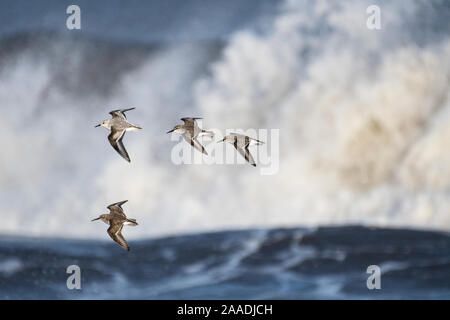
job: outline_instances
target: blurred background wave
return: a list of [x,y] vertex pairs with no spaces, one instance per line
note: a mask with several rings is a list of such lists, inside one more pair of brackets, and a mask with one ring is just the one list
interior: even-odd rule
[[[450,4],[445,1],[381,1],[382,29],[374,32],[366,28],[368,1],[348,1],[339,4],[332,1],[221,1],[158,2],[124,1],[79,1],[82,18],[82,31],[68,31],[65,26],[67,1],[16,2],[1,2],[0,19],[0,98],[2,110],[0,172],[0,211],[7,217],[0,226],[0,233],[23,235],[104,238],[97,225],[86,223],[113,202],[128,198],[127,212],[143,224],[127,231],[130,238],[247,227],[302,226],[357,224],[450,230],[450,188],[450,106],[449,99],[450,59]],[[264,176],[246,166],[203,165],[175,166],[170,160],[170,151],[174,144],[165,133],[184,116],[203,116],[203,126],[215,128],[280,128],[280,172],[273,176]],[[130,166],[114,152],[106,139],[107,131],[92,127],[107,117],[111,108],[138,107],[129,115],[130,121],[145,127],[143,132],[126,135],[125,141],[133,161]]]
[[[127,239],[134,240],[192,233],[254,228],[262,229],[356,225],[424,229],[445,232],[450,231],[450,23],[450,3],[446,1],[380,1],[382,29],[373,31],[366,28],[366,8],[373,3],[365,0],[338,1],[218,1],[47,1],[1,1],[0,6],[0,107],[2,114],[0,149],[0,235],[48,238],[107,239],[103,225],[90,223],[90,219],[106,212],[105,205],[128,198],[124,212],[141,223],[136,227],[123,231]],[[204,128],[257,128],[280,129],[280,169],[277,175],[263,176],[248,165],[193,165],[175,166],[169,158],[174,144],[166,134],[183,116],[202,116]],[[106,139],[107,131],[92,127],[108,117],[108,111],[119,107],[137,107],[129,115],[130,121],[145,128],[137,134],[127,134],[124,140],[133,161],[130,165],[116,154]],[[65,26],[67,6],[73,3],[81,6],[81,31],[68,31]],[[0,267],[0,274],[6,275],[23,270],[22,260],[9,252]],[[301,238],[286,231],[286,237],[297,246]],[[443,280],[448,272],[448,257],[443,263]],[[288,272],[280,290],[292,279]],[[191,272],[201,275],[204,265]],[[288,290],[284,297],[297,297]],[[207,290],[195,297],[208,296]],[[356,231],[357,239],[365,233]],[[265,231],[270,236],[278,233]]]

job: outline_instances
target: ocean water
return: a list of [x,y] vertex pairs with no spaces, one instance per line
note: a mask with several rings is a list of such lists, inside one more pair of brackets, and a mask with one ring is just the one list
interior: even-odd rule
[[[450,295],[450,280],[448,273],[450,266],[450,234],[408,230],[376,229],[350,226],[312,229],[261,229],[199,234],[130,242],[132,248],[129,253],[110,243],[98,241],[2,238],[0,240],[0,299],[6,299],[448,299]],[[69,274],[65,272],[69,265],[79,265],[81,272],[81,290],[68,290],[66,284]],[[378,265],[381,269],[381,289],[368,290],[366,283],[369,276],[366,271],[369,265]]]
[[[1,217],[0,296],[4,298],[37,298],[42,297],[181,298],[213,296],[228,298],[403,298],[449,298],[446,276],[450,274],[445,249],[450,223],[450,41],[450,2],[412,0],[380,1],[382,30],[368,30],[366,8],[373,2],[364,0],[334,1],[236,1],[166,1],[78,1],[82,11],[82,30],[68,31],[65,26],[67,1],[46,0],[30,3],[26,1],[1,1],[0,6],[0,108],[3,120],[0,129],[0,213]],[[170,154],[174,143],[166,133],[185,116],[202,116],[204,128],[280,129],[279,141],[266,141],[279,146],[279,172],[265,177],[248,165],[173,165]],[[142,132],[126,134],[124,141],[133,163],[129,164],[117,155],[107,142],[105,129],[93,127],[108,117],[108,111],[121,106],[137,108],[128,114],[129,121],[143,127]],[[140,226],[123,230],[134,250],[128,255],[109,239],[103,224],[89,222],[105,211],[108,204],[126,199],[130,200],[123,208]],[[80,293],[66,292],[64,267],[74,259],[84,266],[85,286]],[[378,262],[388,265],[381,292],[367,291],[365,267]],[[183,251],[185,240],[197,245],[191,257],[172,256],[178,262],[172,264],[170,253]],[[326,248],[343,240],[342,248],[330,249],[341,258],[320,256]],[[114,257],[134,260],[137,270],[126,270]],[[311,249],[302,243],[309,233],[315,236]],[[162,246],[169,260],[149,249]],[[373,227],[371,241],[361,235]],[[261,262],[261,268],[250,263],[253,258]],[[283,238],[277,253],[277,237]],[[113,271],[103,269],[111,263]],[[208,276],[199,270],[211,270]],[[204,242],[212,246],[201,249]]]

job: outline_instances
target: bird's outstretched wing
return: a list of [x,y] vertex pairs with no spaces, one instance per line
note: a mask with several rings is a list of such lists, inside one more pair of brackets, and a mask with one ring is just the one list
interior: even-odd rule
[[199,128],[197,123],[196,120],[201,119],[203,118],[194,118],[186,117],[179,120],[182,120],[184,122],[185,126],[192,127],[197,131],[198,131],[198,127]]
[[134,108],[122,109],[114,110],[109,113],[113,118],[118,117],[123,119],[127,119],[126,118],[125,112],[136,109],[133,107]]
[[182,135],[188,143],[189,143],[196,149],[204,154],[208,155],[208,154],[203,146],[196,138],[197,137],[193,137],[189,134]]
[[123,226],[121,223],[112,223],[110,227],[109,227],[107,231],[111,238],[124,249],[130,252],[130,248],[127,242],[121,233]]
[[127,218],[122,208],[116,207],[113,207],[109,208],[110,211],[110,215],[115,218],[119,218],[124,219],[122,218]]
[[234,141],[233,145],[236,149],[245,159],[248,162],[253,166],[256,167],[256,164],[248,148],[251,145],[257,145],[264,144],[264,142],[248,137],[248,136],[236,133],[232,133],[229,135],[234,137]]
[[125,200],[111,204],[106,208],[110,209],[112,207],[116,206],[120,208],[122,208],[122,205],[126,203],[127,201],[128,203],[128,200]]
[[123,213],[122,205],[128,201],[129,200],[125,200],[120,202],[114,203],[112,204],[107,207],[110,211],[110,213],[114,215],[118,215],[122,217],[126,218],[126,216],[124,212]]
[[197,117],[186,117],[179,119],[182,120],[185,124],[189,125],[195,123],[195,120],[201,119],[203,118]]
[[113,148],[126,160],[129,162],[131,161],[127,152],[122,142],[125,132],[125,130],[116,130],[113,128],[111,128],[111,133],[108,135],[108,139]]
[[181,118],[182,121],[184,121],[185,128],[190,131],[191,131],[192,136],[196,138],[199,136],[204,136],[206,135],[212,138],[214,137],[214,133],[211,131],[207,131],[202,129],[201,130],[196,121],[197,120],[202,118],[197,117],[195,118]]
[[235,144],[235,147],[240,154],[244,157],[246,161],[250,163],[252,166],[256,167],[256,164],[251,154],[248,149],[248,145],[244,147],[241,147]]

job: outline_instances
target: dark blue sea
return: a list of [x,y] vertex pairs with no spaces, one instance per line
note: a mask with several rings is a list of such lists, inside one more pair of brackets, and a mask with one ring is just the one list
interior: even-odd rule
[[[389,229],[379,229],[351,226],[311,229],[282,229],[233,231],[190,235],[130,242],[132,250],[128,253],[111,241],[75,241],[59,239],[41,239],[6,237],[0,238],[0,299],[7,299],[450,299],[450,236],[446,233]],[[68,265],[79,265],[81,272],[81,289],[69,290],[65,284],[69,276],[66,272]],[[366,268],[371,265],[378,265],[381,270],[381,289],[368,290],[366,282],[369,275]]]

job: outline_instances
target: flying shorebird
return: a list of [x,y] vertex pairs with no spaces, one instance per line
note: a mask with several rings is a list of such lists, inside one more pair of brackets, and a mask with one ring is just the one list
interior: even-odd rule
[[107,207],[111,212],[108,214],[101,214],[98,218],[91,220],[93,221],[100,220],[110,225],[107,231],[111,238],[117,243],[125,250],[130,251],[130,247],[123,236],[121,232],[124,225],[128,225],[135,226],[139,224],[133,219],[127,218],[121,206],[129,200],[122,201],[112,204]]
[[197,137],[207,135],[214,138],[214,134],[212,131],[208,131],[200,129],[196,121],[198,119],[203,119],[201,118],[181,118],[185,125],[177,125],[171,130],[166,133],[174,132],[183,136],[185,140],[189,143],[195,148],[205,154],[208,155],[205,149],[200,143],[197,139]]
[[134,108],[130,108],[128,109],[121,109],[112,111],[108,114],[111,114],[112,118],[105,120],[100,124],[94,127],[102,126],[107,129],[111,130],[111,132],[108,136],[108,139],[113,148],[125,159],[129,162],[131,161],[129,156],[122,142],[125,132],[130,131],[136,131],[142,129],[141,127],[132,124],[128,122],[124,112],[136,109]]
[[222,140],[219,142],[227,142],[234,145],[234,146],[237,150],[252,166],[256,167],[256,164],[253,158],[248,149],[249,146],[254,145],[260,145],[264,144],[264,142],[254,139],[244,135],[235,133],[231,133],[231,134],[227,136]]

